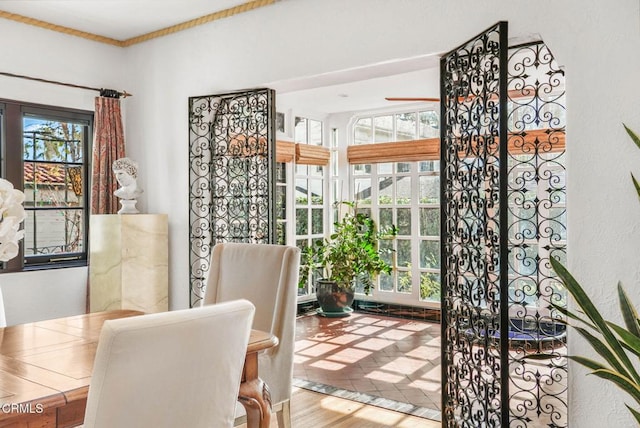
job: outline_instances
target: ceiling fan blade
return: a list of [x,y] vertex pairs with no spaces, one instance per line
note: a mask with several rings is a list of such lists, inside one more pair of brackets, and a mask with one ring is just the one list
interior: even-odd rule
[[415,101],[434,102],[438,102],[441,100],[438,98],[434,98],[414,97],[385,97],[386,100],[391,101]]

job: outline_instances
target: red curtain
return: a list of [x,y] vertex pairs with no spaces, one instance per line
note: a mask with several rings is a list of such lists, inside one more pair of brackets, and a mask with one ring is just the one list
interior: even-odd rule
[[91,214],[115,214],[119,209],[118,199],[113,193],[117,188],[117,182],[112,171],[112,165],[115,160],[125,156],[125,146],[123,129],[122,125],[120,100],[118,98],[96,97],[95,102],[95,129],[93,143],[92,182],[91,199]]

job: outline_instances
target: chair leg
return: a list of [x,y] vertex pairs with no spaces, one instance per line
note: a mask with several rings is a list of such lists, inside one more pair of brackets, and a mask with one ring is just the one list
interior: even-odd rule
[[247,417],[244,415],[234,419],[234,427],[236,427],[247,423]]
[[290,404],[290,400],[287,400],[281,403],[280,402],[280,407],[276,413],[277,417],[278,424],[278,428],[291,428],[291,417]]

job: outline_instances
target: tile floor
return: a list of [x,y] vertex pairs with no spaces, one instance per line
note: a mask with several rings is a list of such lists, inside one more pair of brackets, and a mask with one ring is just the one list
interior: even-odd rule
[[351,316],[344,318],[325,318],[314,314],[300,316],[297,321],[294,369],[294,385],[309,389],[384,407],[423,417],[439,420],[441,383],[440,364],[440,325],[421,321],[409,320],[354,312]]
[[[300,316],[297,320],[294,368],[294,386],[437,421],[441,420],[440,324],[355,312],[347,318],[325,318],[314,314]],[[535,404],[528,403],[526,394],[518,393],[513,395],[514,410],[532,412],[524,415],[530,427],[565,426],[567,417],[565,408],[567,388],[566,370],[562,369],[566,349],[562,347],[553,350],[558,359],[551,365],[545,361],[514,362],[511,369],[513,385],[517,385],[520,391],[534,390],[539,379],[550,379],[543,382],[544,400],[548,405],[541,414]]]

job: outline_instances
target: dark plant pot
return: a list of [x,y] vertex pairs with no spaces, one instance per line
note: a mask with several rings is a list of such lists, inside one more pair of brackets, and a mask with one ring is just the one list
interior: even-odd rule
[[347,288],[339,286],[335,281],[321,279],[316,282],[316,294],[320,307],[319,314],[324,316],[331,317],[349,316],[352,311],[351,306],[354,299],[354,292],[353,288]]

